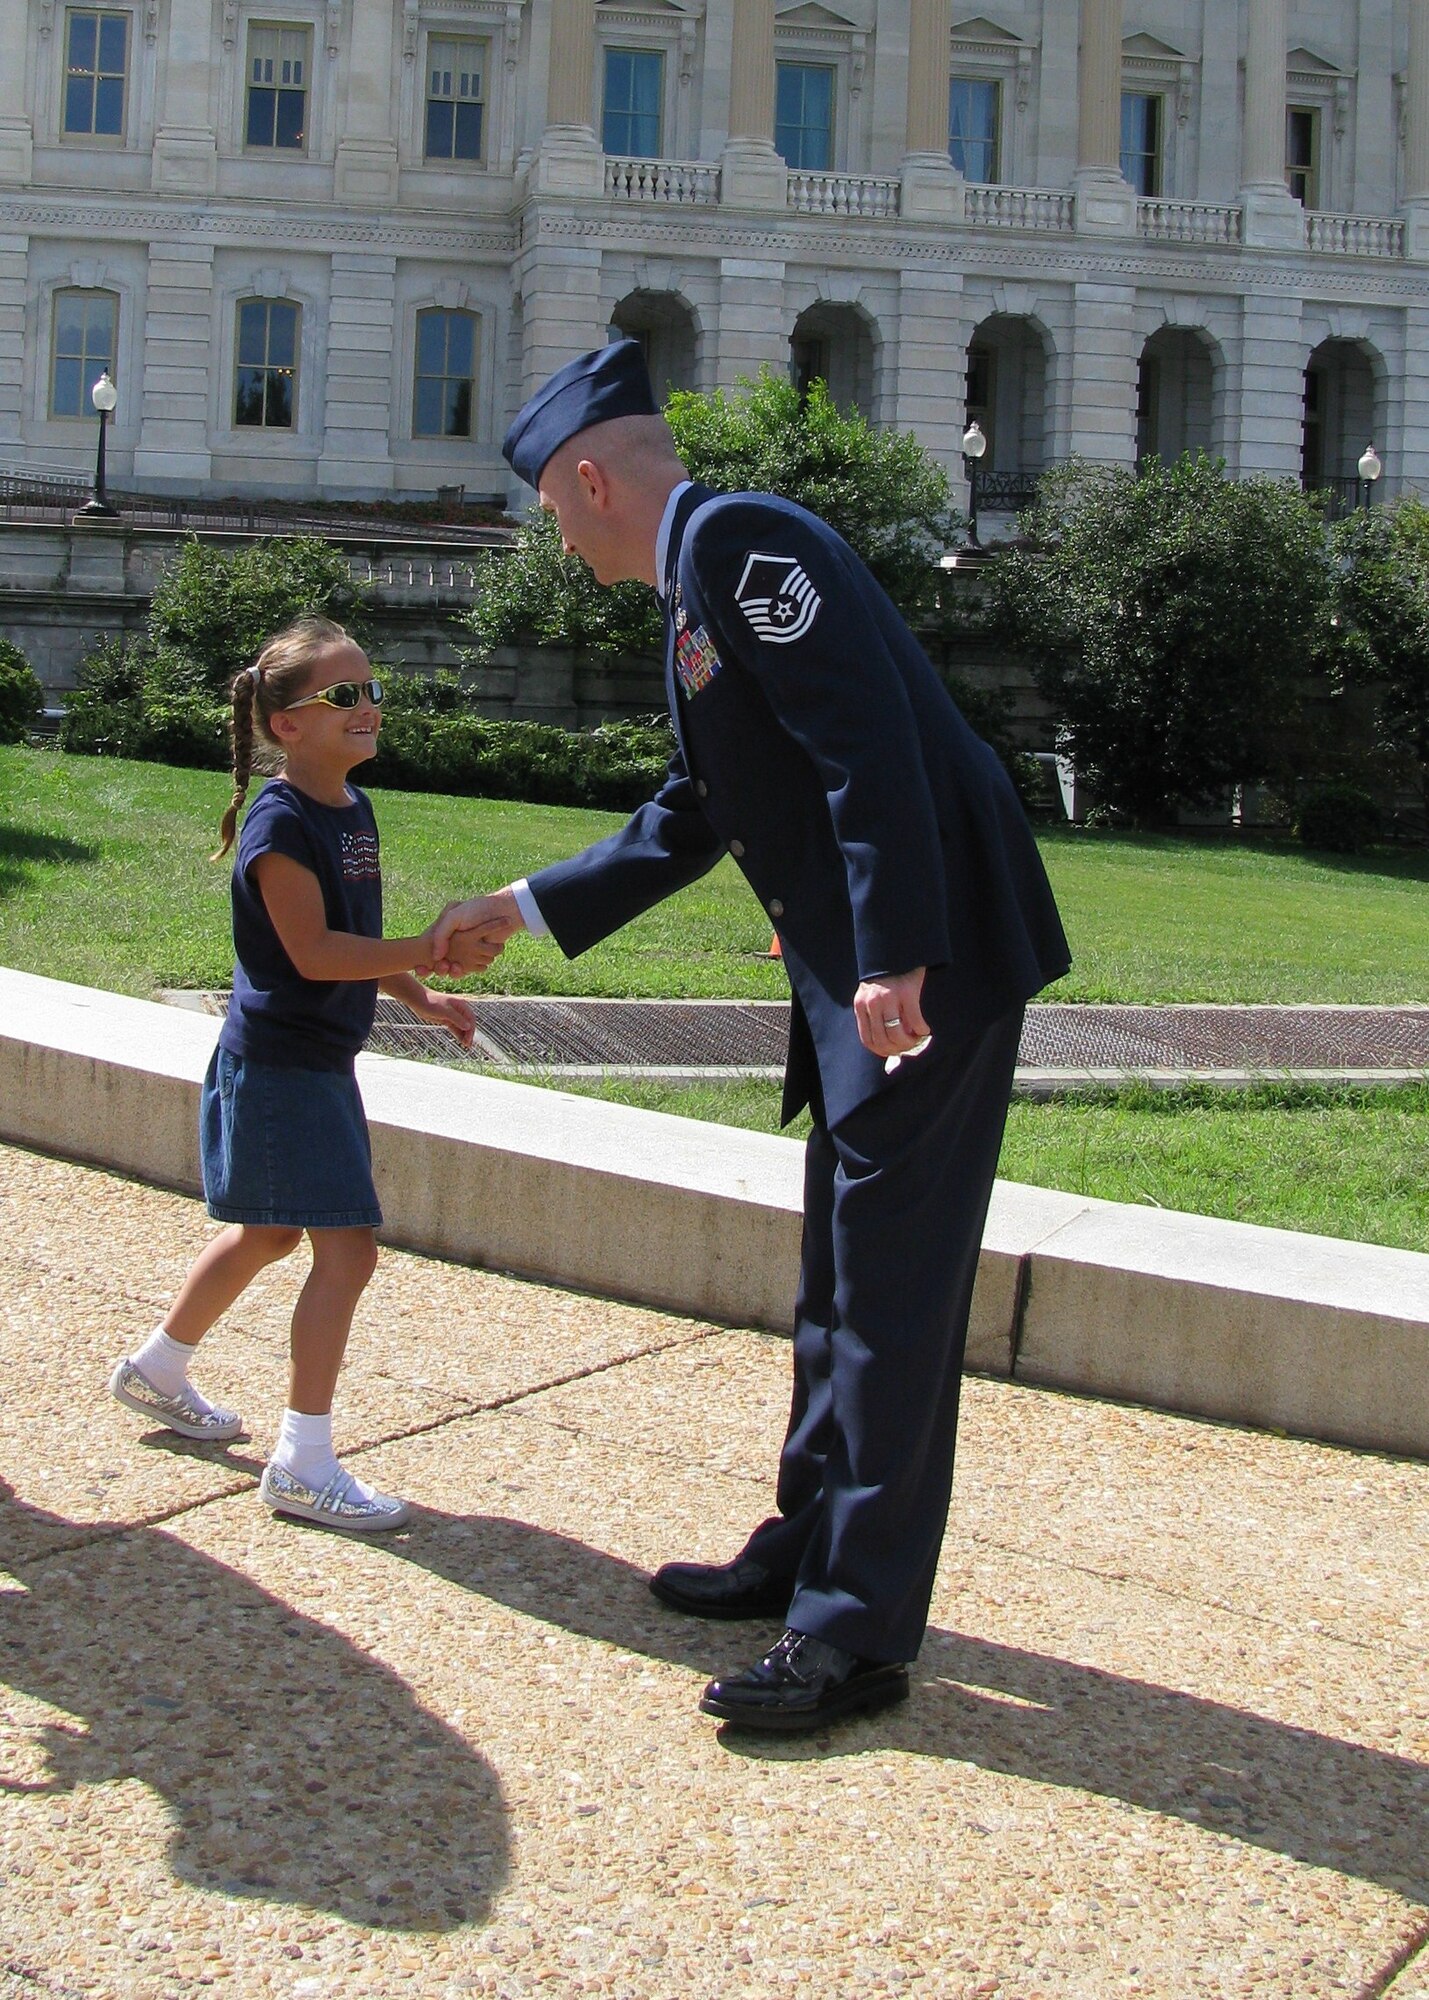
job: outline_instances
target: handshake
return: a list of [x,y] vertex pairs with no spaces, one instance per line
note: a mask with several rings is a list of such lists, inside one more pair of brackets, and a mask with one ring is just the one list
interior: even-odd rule
[[483,896],[448,904],[423,936],[425,972],[460,978],[490,968],[511,936],[526,926],[511,886]]

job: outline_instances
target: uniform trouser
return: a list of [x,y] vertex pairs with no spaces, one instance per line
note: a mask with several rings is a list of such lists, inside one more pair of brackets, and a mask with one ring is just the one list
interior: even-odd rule
[[816,1122],[807,1145],[802,1263],[796,1314],[792,1411],[777,1481],[778,1514],[755,1531],[745,1551],[794,1588],[787,1624],[871,1660],[911,1661],[921,1644],[950,1500],[963,1353],[980,1245],[1009,1102],[1022,1018],[1021,1006],[959,1045],[931,1047],[901,1067],[892,1085],[829,1129]]

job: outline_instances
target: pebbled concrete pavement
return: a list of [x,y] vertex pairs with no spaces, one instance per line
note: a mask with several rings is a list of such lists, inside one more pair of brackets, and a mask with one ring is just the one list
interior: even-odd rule
[[756,1652],[768,1628],[702,1625],[661,1611],[643,1587],[649,1566],[672,1555],[724,1557],[765,1509],[786,1402],[786,1343],[387,1250],[360,1317],[339,1401],[339,1444],[365,1473],[419,1503],[411,1533],[376,1546],[270,1521],[251,1491],[282,1404],[284,1330],[302,1258],[270,1274],[215,1333],[195,1375],[247,1413],[254,1436],[224,1451],[151,1434],[101,1393],[106,1367],[153,1323],[210,1225],[192,1200],[12,1148],[0,1148],[0,1782],[0,2000],[58,1993],[168,2000],[208,1987],[237,1996],[611,1995],[660,2000],[913,1994],[958,2000],[1423,1999],[1429,1978],[1429,1466],[972,1379],[933,1622],[907,1709],[782,1747],[722,1736],[694,1708],[705,1677]]

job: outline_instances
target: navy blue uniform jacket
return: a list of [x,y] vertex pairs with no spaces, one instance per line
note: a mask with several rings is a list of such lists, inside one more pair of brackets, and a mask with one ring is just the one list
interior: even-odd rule
[[530,878],[530,888],[558,944],[572,958],[711,868],[725,851],[733,855],[778,932],[794,999],[783,1117],[814,1101],[831,1125],[889,1083],[882,1061],[861,1046],[851,1003],[860,980],[927,967],[922,1006],[933,1035],[959,1040],[980,1030],[1066,971],[1071,959],[1052,895],[1021,804],[996,754],[971,731],[892,602],[843,539],[810,512],[774,496],[715,496],[697,486],[681,496],[669,541],[665,682],[679,747],[659,794],[613,836]]

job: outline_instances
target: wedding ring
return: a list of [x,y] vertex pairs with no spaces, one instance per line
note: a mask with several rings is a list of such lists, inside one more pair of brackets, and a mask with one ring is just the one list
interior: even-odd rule
[[883,1022],[885,1029],[899,1028],[902,1025],[900,1017],[895,1017],[891,1019],[885,1018]]

